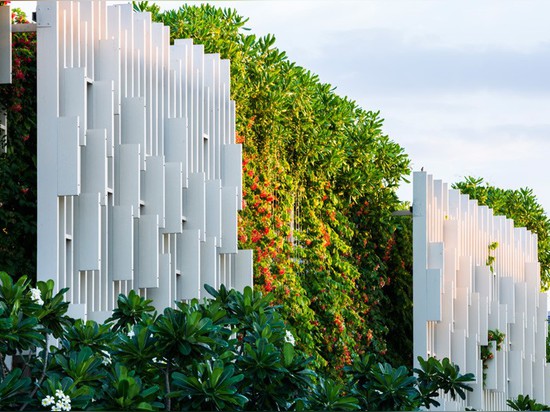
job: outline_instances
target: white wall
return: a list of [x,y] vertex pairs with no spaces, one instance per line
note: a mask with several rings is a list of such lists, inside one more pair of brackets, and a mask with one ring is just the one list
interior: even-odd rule
[[241,146],[235,143],[235,104],[230,98],[229,62],[216,54],[205,54],[203,45],[194,45],[192,40],[178,40],[170,47],[168,27],[152,22],[148,13],[134,13],[130,4],[107,6],[105,1],[39,1],[37,11],[38,47],[38,280],[54,279],[59,288],[71,287],[67,295],[73,316],[102,320],[109,316],[119,294],[134,289],[153,300],[159,309],[172,305],[175,300],[206,296],[203,283],[218,286],[222,284],[240,289],[252,283],[252,251],[237,250],[237,212],[241,207]]
[[[473,393],[469,393],[466,402],[454,402],[446,398],[441,406],[445,410],[457,410],[469,406],[481,410],[509,410],[505,401],[524,393],[542,403],[550,403],[550,390],[547,377],[550,369],[546,363],[547,295],[540,292],[540,268],[537,258],[537,236],[524,228],[514,228],[513,221],[502,216],[494,216],[492,210],[455,190],[449,190],[446,183],[434,179],[425,172],[414,172],[413,210],[414,346],[415,366],[417,356],[435,356],[440,359],[447,357],[460,366],[461,372],[473,372],[477,378]],[[498,329],[506,334],[502,351],[495,352],[495,358],[488,361],[487,377],[484,385],[482,362],[480,358],[480,346],[488,344],[487,338],[488,330]],[[487,264],[489,253],[494,256],[493,273]],[[498,242],[496,249],[490,253],[489,244]]]

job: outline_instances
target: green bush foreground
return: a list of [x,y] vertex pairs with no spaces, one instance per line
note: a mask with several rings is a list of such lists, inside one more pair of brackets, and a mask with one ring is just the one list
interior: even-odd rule
[[150,301],[132,292],[119,296],[117,307],[105,324],[72,319],[66,315],[69,304],[63,300],[64,289],[54,295],[54,281],[40,282],[33,289],[25,276],[15,281],[7,274],[0,271],[0,410],[323,410],[413,410],[437,404],[438,391],[465,399],[465,391],[473,390],[467,384],[475,379],[472,374],[461,375],[458,368],[447,360],[420,359],[421,369],[414,370],[416,377],[404,366],[395,368],[388,364],[376,363],[368,356],[354,359],[336,381],[312,369],[312,358],[294,346],[294,338],[276,306],[271,304],[272,297],[246,288],[243,293],[223,287],[217,290],[207,286],[211,299],[177,302],[175,308],[166,308],[161,315],[156,312]]

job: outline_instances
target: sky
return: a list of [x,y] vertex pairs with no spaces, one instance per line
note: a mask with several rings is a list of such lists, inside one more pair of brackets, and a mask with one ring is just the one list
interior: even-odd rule
[[[411,160],[413,170],[424,170],[449,184],[470,176],[481,177],[493,185],[508,189],[531,187],[546,211],[550,211],[550,32],[548,25],[550,2],[525,0],[459,0],[436,1],[432,0],[296,0],[290,1],[215,1],[218,6],[235,8],[250,21],[245,25],[256,35],[274,34],[277,40],[275,46],[287,52],[289,59],[319,75],[321,81],[333,85],[337,94],[349,97],[366,110],[380,111],[384,122],[383,131],[403,147]],[[412,186],[405,184],[398,190],[402,200],[412,201]],[[163,7],[178,7],[181,1],[157,2]]]

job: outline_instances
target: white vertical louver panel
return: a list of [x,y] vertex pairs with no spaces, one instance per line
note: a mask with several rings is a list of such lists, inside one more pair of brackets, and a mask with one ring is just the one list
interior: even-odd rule
[[144,171],[146,167],[145,162],[146,155],[145,151],[146,143],[145,116],[145,102],[143,97],[128,97],[122,99],[121,108],[121,144],[139,144],[140,150],[140,169]]
[[137,288],[158,288],[159,284],[159,222],[158,215],[146,215],[144,214],[140,216],[138,226],[138,265]]
[[70,117],[75,116],[79,118],[79,123],[80,127],[79,134],[79,141],[80,145],[85,145],[85,135],[87,127],[87,100],[85,72],[84,68],[64,68],[60,74],[60,92],[61,96],[60,111],[60,116]]
[[166,198],[165,203],[166,211],[165,226],[163,232],[166,233],[181,233],[183,229],[182,220],[183,215],[182,194],[183,187],[182,174],[182,166],[180,162],[168,162],[165,164],[166,176]]
[[185,230],[177,236],[178,242],[178,263],[180,266],[181,278],[179,284],[179,289],[177,295],[177,299],[191,299],[200,297],[200,274],[201,272],[200,267],[201,265],[200,230]]
[[226,187],[222,187],[222,240],[220,250],[223,253],[237,253],[238,246],[237,231],[237,202],[238,204],[237,188],[230,186]]
[[146,170],[144,173],[144,192],[143,196],[144,202],[144,214],[152,215],[157,214],[159,221],[159,226],[164,228],[165,224],[165,167],[164,156],[148,156],[146,159]]
[[[113,94],[113,110],[112,115],[119,115],[121,102],[120,91],[120,79],[121,75],[120,54],[120,49],[118,43],[115,39],[103,39],[98,41],[98,57],[95,61],[96,67],[95,72],[96,76],[95,81],[99,81],[112,82]],[[105,105],[109,105],[109,101],[104,101]]]
[[217,255],[215,238],[211,237],[206,237],[206,241],[200,243],[201,264],[200,269],[200,296],[205,297],[209,296],[204,287],[205,284],[216,288],[219,287],[219,283],[217,275],[218,271],[217,264]]
[[237,254],[234,255],[234,259],[233,276],[231,287],[238,290],[242,291],[247,286],[251,286],[253,278],[253,250],[239,250]]
[[193,230],[199,230],[200,234],[201,240],[205,241],[206,215],[206,182],[204,173],[193,173],[189,175],[189,187],[184,189],[184,215],[187,219],[184,229]]
[[113,211],[113,251],[112,255],[113,267],[112,278],[114,281],[127,280],[132,280],[134,276],[134,217],[133,208],[130,204],[126,206],[114,206]]
[[118,181],[117,183],[119,199],[118,201],[120,205],[132,206],[136,217],[139,217],[140,201],[140,146],[135,144],[124,144],[120,146],[120,154],[119,165],[120,165]]
[[107,153],[106,148],[107,138],[105,129],[95,129],[93,130],[88,130],[86,139],[88,143],[82,149],[83,158],[82,159],[82,193],[100,193],[102,204],[105,204],[107,192]]
[[79,195],[81,186],[81,150],[79,142],[79,138],[80,130],[78,117],[60,117],[57,121],[57,158],[63,160],[58,164],[57,171],[57,196]]
[[441,269],[427,269],[426,278],[427,279],[426,286],[426,291],[428,298],[426,302],[427,311],[426,312],[426,320],[431,321],[441,321],[442,317],[441,310],[441,304],[442,296],[441,292],[442,284],[442,276]]
[[238,200],[237,204],[238,210],[242,210],[242,167],[241,163],[242,155],[242,146],[239,144],[227,144],[222,147],[221,153],[222,155],[222,168],[223,172],[222,177],[222,185],[225,187],[233,186],[237,188],[237,192]]
[[99,270],[101,266],[101,204],[100,193],[84,193],[78,196],[78,220],[79,224],[77,233],[78,237],[75,243],[78,250],[78,270],[82,271],[89,270]]
[[93,85],[92,92],[93,118],[92,129],[105,129],[106,137],[106,153],[107,157],[113,157],[114,151],[114,96],[113,81],[109,80],[104,81],[95,81]]
[[221,246],[222,220],[222,189],[220,180],[210,180],[206,182],[206,233],[207,237],[212,237],[217,247]]

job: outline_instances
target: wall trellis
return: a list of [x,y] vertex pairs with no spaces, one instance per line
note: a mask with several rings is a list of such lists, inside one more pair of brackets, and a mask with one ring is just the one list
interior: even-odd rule
[[[537,256],[537,236],[524,228],[515,228],[513,221],[502,216],[494,216],[492,210],[463,195],[457,190],[448,190],[446,184],[423,172],[415,172],[413,203],[414,357],[423,356],[449,357],[461,370],[474,373],[477,378],[473,392],[469,393],[465,402],[443,399],[442,410],[462,410],[467,406],[482,410],[510,410],[505,401],[521,394],[528,395],[541,403],[550,403],[550,367],[546,362],[547,313],[547,294],[540,292],[540,267]],[[483,365],[480,355],[480,346],[489,344],[487,331],[497,329],[506,334],[502,350],[495,352],[494,359],[488,360],[485,380],[483,376]]]
[[101,321],[110,315],[118,294],[134,289],[152,300],[159,309],[172,305],[175,300],[205,296],[202,284],[207,283],[217,287],[221,284],[241,289],[252,284],[252,250],[237,250],[237,213],[241,206],[241,146],[235,143],[235,104],[230,98],[229,62],[216,54],[205,54],[202,45],[194,45],[192,40],[177,40],[171,47],[168,27],[152,22],[149,13],[135,13],[130,4],[109,6],[105,0],[89,1],[39,1],[37,10],[38,62],[38,280],[54,278],[59,288],[70,287],[67,298],[71,303],[71,315]]

